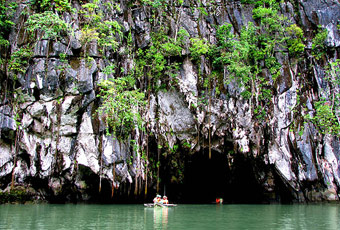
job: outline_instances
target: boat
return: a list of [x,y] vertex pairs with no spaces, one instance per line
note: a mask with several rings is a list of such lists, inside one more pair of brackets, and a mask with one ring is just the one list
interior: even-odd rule
[[147,207],[175,207],[178,205],[174,204],[168,204],[154,203],[145,203],[144,206]]
[[216,204],[223,204],[223,198],[216,198]]

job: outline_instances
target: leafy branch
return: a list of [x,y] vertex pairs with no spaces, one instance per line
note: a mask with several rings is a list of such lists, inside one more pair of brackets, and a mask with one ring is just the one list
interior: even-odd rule
[[140,129],[142,129],[143,120],[140,114],[140,111],[146,104],[144,100],[145,96],[144,93],[139,92],[139,90],[133,88],[135,81],[129,74],[128,76],[115,79],[111,79],[102,81],[99,85],[100,89],[100,94],[99,96],[102,100],[102,104],[98,110],[99,114],[104,116],[107,124],[107,133],[109,136],[112,130],[112,134],[120,139],[127,139],[133,130],[136,126]]

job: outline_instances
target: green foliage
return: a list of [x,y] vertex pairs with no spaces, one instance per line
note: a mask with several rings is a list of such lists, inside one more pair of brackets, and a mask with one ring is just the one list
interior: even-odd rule
[[103,47],[110,47],[114,50],[116,50],[118,46],[118,43],[116,38],[116,34],[118,34],[121,39],[123,35],[121,31],[121,27],[119,23],[116,21],[103,21],[105,22],[99,24],[99,29],[98,27],[99,35],[99,45]]
[[174,56],[181,55],[182,49],[182,47],[172,42],[167,42],[163,44],[161,44],[161,47],[164,52],[167,56]]
[[25,190],[21,189],[13,189],[12,191],[8,192],[0,192],[0,204],[13,203],[24,203],[28,201],[32,201],[32,195],[26,192]]
[[249,22],[248,27],[244,27],[241,32],[239,41],[231,32],[232,25],[228,24],[221,25],[217,30],[217,47],[215,47],[213,52],[211,55],[213,58],[213,63],[215,67],[222,66],[226,66],[228,71],[228,79],[225,79],[227,84],[231,79],[235,79],[244,90],[241,95],[245,98],[249,98],[250,83],[253,76],[252,71],[255,71],[255,69],[252,65],[254,57],[250,56],[255,53],[256,43],[255,29],[253,24]]
[[61,63],[61,65],[58,65],[57,68],[58,70],[62,71],[62,72],[66,70],[66,68],[70,68],[71,67],[69,63],[67,54],[63,53],[60,53],[59,55],[59,59]]
[[114,74],[116,72],[116,68],[117,66],[113,64],[107,66],[103,69],[103,73],[109,76],[110,74]]
[[178,32],[178,41],[180,45],[184,46],[185,44],[186,39],[190,37],[189,33],[183,28],[181,28]]
[[277,11],[276,10],[272,8],[269,8],[261,6],[256,8],[253,11],[253,17],[255,20],[260,19],[262,23],[268,23],[273,24],[273,22],[272,21],[274,16],[277,15]]
[[0,0],[0,47],[3,46],[8,46],[9,44],[7,37],[11,28],[14,24],[11,20],[12,17],[17,7],[17,3],[15,2],[9,2],[5,0]]
[[205,8],[206,7],[198,7],[198,9],[201,13],[202,14],[206,16],[208,16],[209,15]]
[[71,12],[72,10],[72,8],[69,0],[31,0],[30,3],[33,6],[37,8],[41,11],[49,11],[54,10],[57,12],[61,12],[61,13],[66,11]]
[[84,24],[81,30],[81,43],[86,46],[88,43],[94,40],[99,40],[99,33],[98,31],[99,27],[99,23],[101,23],[102,17],[101,11],[98,15],[96,9],[100,8],[97,4],[91,3],[87,3],[83,5],[82,6],[82,10],[81,8],[80,13],[83,17],[84,18],[83,23]]
[[85,45],[94,40],[99,40],[99,33],[98,33],[96,28],[92,28],[88,26],[84,26],[81,30],[81,35],[80,39],[82,44]]
[[103,17],[102,12],[99,11],[99,7],[97,4],[93,3],[87,3],[82,5],[82,9],[80,12],[81,14],[84,18],[84,24],[88,25],[89,26],[97,26],[101,21]]
[[324,99],[321,100],[316,102],[315,102],[314,106],[315,106],[314,116],[306,115],[305,119],[312,121],[320,130],[322,134],[328,134],[335,135],[339,137],[340,137],[340,125],[335,115],[334,111],[330,102]]
[[178,4],[181,5],[184,3],[184,0],[177,0]]
[[316,59],[320,59],[321,57],[325,55],[326,51],[326,46],[325,42],[327,38],[328,34],[328,33],[327,29],[323,29],[319,24],[317,33],[315,36],[312,41],[312,54]]
[[173,148],[170,149],[171,154],[172,153],[176,153],[179,147],[179,145],[175,144],[174,143]]
[[197,61],[198,59],[199,61],[201,56],[206,54],[209,52],[210,46],[206,39],[194,38],[192,38],[190,39],[191,43],[191,47],[189,48],[191,53],[192,58]]
[[262,107],[262,106],[258,106],[254,109],[254,113],[256,117],[256,118],[260,120],[265,118],[266,112],[265,108]]
[[8,69],[14,74],[14,79],[18,78],[17,77],[17,74],[23,74],[26,72],[26,68],[24,67],[27,67],[29,60],[32,56],[33,54],[30,48],[23,47],[12,53],[10,60]]
[[31,33],[33,36],[35,31],[38,31],[40,35],[38,39],[55,39],[62,38],[63,36],[73,32],[71,26],[59,17],[59,15],[50,11],[44,11],[46,12],[31,15],[28,19],[26,23],[26,27],[27,31]]
[[295,24],[293,24],[286,28],[286,32],[287,32],[289,36],[287,39],[287,45],[289,52],[291,55],[296,57],[300,55],[304,52],[305,45],[303,44],[304,36],[302,29]]
[[107,133],[109,136],[111,129],[114,136],[120,139],[127,139],[136,126],[140,129],[142,128],[143,121],[139,111],[143,107],[145,106],[145,100],[144,102],[145,95],[138,90],[133,88],[136,81],[129,75],[127,76],[115,79],[105,80],[99,84],[100,88],[100,94],[99,96],[102,100],[102,104],[98,110],[99,114],[104,115],[108,127]]
[[217,28],[216,35],[219,49],[225,50],[226,49],[230,49],[233,47],[234,37],[233,33],[231,32],[232,26],[231,24],[223,24]]
[[181,145],[185,148],[191,149],[189,148],[191,148],[191,144],[187,142],[185,142]]
[[255,4],[256,7],[263,6],[268,6],[266,7],[270,6],[275,5],[275,3],[279,2],[281,0],[241,0],[241,3],[246,4]]
[[173,39],[168,36],[161,30],[151,34],[152,44],[149,48],[143,50],[139,49],[137,53],[136,64],[134,71],[135,75],[138,79],[142,79],[145,77],[149,79],[154,79],[149,86],[149,90],[154,84],[155,80],[162,80],[162,85],[154,87],[154,89],[157,90],[161,88],[165,88],[165,84],[167,81],[171,85],[176,84],[176,74],[179,68],[179,62],[172,62],[167,58],[170,56],[180,56],[182,52],[183,47],[186,36],[185,30],[180,30],[180,32],[177,40]]
[[[189,35],[187,31],[184,29],[182,28],[178,31],[178,35],[177,39],[174,39],[169,37],[165,35],[161,35],[164,37],[157,41],[156,42],[154,38],[154,42],[155,44],[159,43],[159,45],[164,56],[180,56],[181,54],[187,38],[189,37]],[[157,39],[157,35],[156,38]]]
[[277,61],[275,55],[275,49],[279,49],[284,47],[284,43],[286,39],[284,32],[284,26],[287,19],[279,15],[277,10],[278,4],[275,4],[275,1],[267,0],[269,1],[265,1],[269,8],[266,8],[261,6],[253,10],[254,18],[255,19],[260,22],[260,27],[258,28],[261,32],[258,37],[257,45],[258,49],[254,54],[255,60],[263,60],[264,58],[266,68],[269,69],[273,79],[275,80],[280,73],[279,71],[281,67]]
[[142,68],[140,72],[139,72],[141,76],[144,76],[144,67],[147,67],[149,71],[149,76],[155,78],[159,78],[161,77],[166,66],[166,60],[164,56],[161,52],[158,51],[160,50],[153,45],[150,48],[144,51],[141,49],[138,50],[138,57],[137,61],[138,67]]
[[326,72],[328,76],[328,78],[327,80],[331,82],[334,86],[340,86],[340,59],[337,59],[337,60],[330,62],[328,68]]
[[244,4],[252,4],[256,2],[256,0],[241,0],[241,3]]
[[111,49],[115,51],[118,47],[118,39],[122,39],[123,35],[121,29],[121,25],[117,21],[107,20],[103,20],[103,14],[99,8],[97,1],[93,1],[93,2],[82,5],[82,9],[80,12],[83,18],[83,26],[81,30],[81,40],[82,44],[86,46],[89,43],[93,41],[97,41],[99,46],[101,47],[101,51],[104,52],[105,49]]
[[[267,106],[271,103],[272,89],[272,84],[280,74],[281,66],[276,57],[276,53],[288,46],[289,51],[294,55],[299,55],[304,49],[302,30],[295,25],[292,25],[286,29],[288,22],[286,18],[279,14],[279,6],[278,2],[274,0],[248,1],[243,0],[242,3],[250,4],[254,4],[253,15],[256,24],[249,22],[248,25],[242,27],[239,36],[234,35],[231,24],[225,24],[218,27],[216,31],[217,44],[210,49],[209,55],[212,59],[214,71],[222,71],[226,85],[232,81],[238,83],[240,88],[244,88],[240,95],[246,99],[256,99],[256,103],[253,108],[255,116],[259,119],[264,119]],[[271,74],[268,77],[267,71]]]
[[329,86],[326,92],[323,93],[327,95],[327,98],[322,98],[318,101],[314,103],[314,111],[313,116],[309,115],[309,114],[305,116],[306,119],[311,121],[315,126],[319,128],[322,134],[328,134],[335,135],[340,137],[340,126],[338,118],[339,118],[340,102],[340,94],[339,90],[340,82],[340,61],[338,58],[336,61],[330,62],[326,72],[327,75],[325,79],[325,83],[328,83]]
[[158,8],[165,5],[163,4],[166,4],[166,1],[164,0],[141,0],[141,3],[144,5],[152,6],[154,8]]

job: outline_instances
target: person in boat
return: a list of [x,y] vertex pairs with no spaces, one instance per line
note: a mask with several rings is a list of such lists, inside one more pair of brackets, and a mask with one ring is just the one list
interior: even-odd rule
[[169,202],[167,198],[167,196],[163,196],[162,203],[165,204],[169,204]]
[[223,198],[216,198],[216,204],[222,204],[223,202]]
[[157,204],[162,204],[162,202],[161,195],[157,195],[153,200],[154,204],[159,203]]

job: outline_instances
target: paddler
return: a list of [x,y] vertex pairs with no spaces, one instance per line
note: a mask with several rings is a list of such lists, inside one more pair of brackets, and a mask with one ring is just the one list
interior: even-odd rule
[[169,204],[169,202],[167,198],[168,197],[164,195],[163,198],[162,203],[165,204]]
[[222,204],[223,202],[223,198],[216,198],[216,204]]
[[161,200],[161,195],[156,194],[158,195],[153,199],[154,204],[159,203],[161,203],[162,199]]

